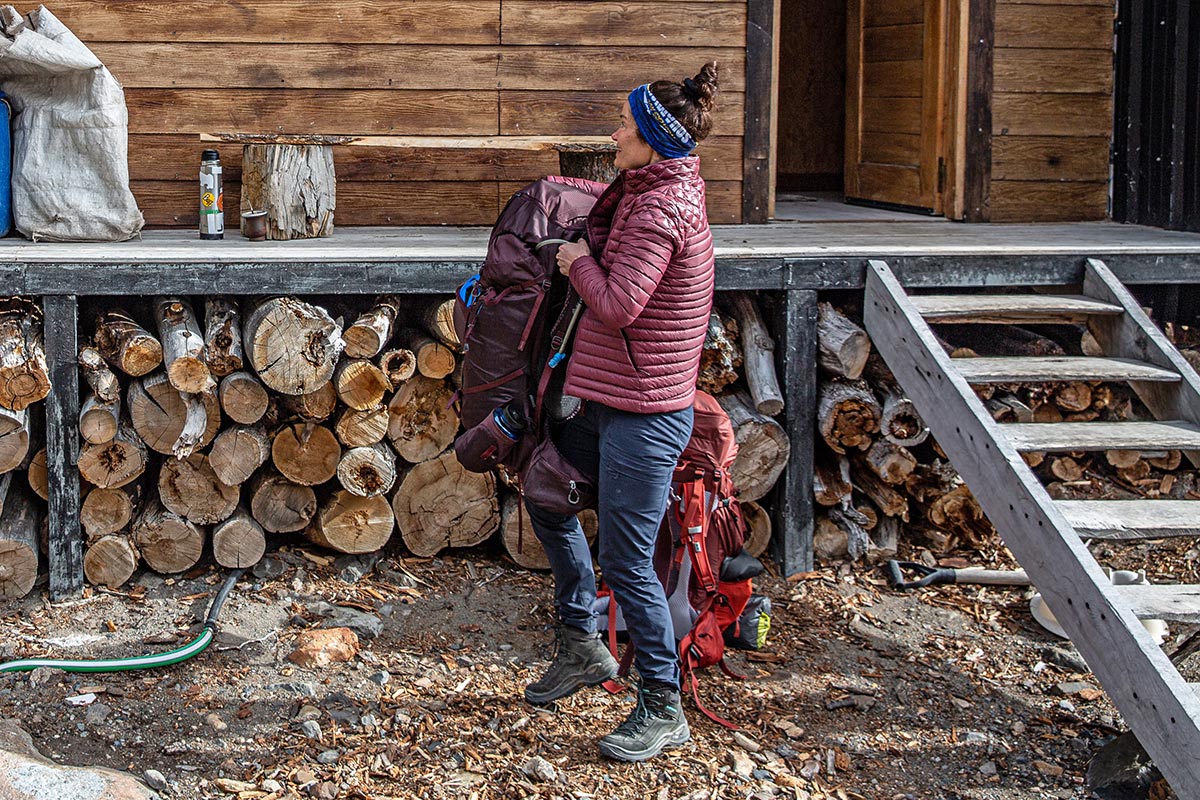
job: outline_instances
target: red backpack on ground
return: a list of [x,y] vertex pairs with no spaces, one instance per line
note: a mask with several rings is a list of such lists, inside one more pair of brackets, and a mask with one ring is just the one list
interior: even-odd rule
[[[756,649],[762,645],[769,623],[769,602],[763,598],[752,605],[752,579],[763,571],[762,563],[743,551],[746,529],[729,471],[738,451],[733,429],[726,413],[712,396],[698,390],[694,404],[694,423],[691,438],[680,457],[672,479],[671,498],[660,530],[655,556],[656,571],[665,588],[679,648],[682,683],[690,688],[698,708],[713,721],[730,728],[737,727],[706,709],[699,700],[696,670],[718,664],[726,675],[742,680],[723,660],[727,642]],[[618,656],[617,633],[624,626],[610,588],[600,589],[597,606],[614,656]],[[621,675],[629,671],[633,650],[630,646],[621,660]],[[749,606],[755,612],[752,619],[742,620]],[[621,691],[614,683],[608,689]]]

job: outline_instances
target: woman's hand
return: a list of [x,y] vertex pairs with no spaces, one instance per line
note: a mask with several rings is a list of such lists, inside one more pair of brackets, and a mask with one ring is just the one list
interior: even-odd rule
[[590,247],[586,239],[575,242],[569,242],[561,245],[558,250],[557,255],[557,263],[561,274],[565,276],[569,276],[571,264],[580,257],[590,254]]

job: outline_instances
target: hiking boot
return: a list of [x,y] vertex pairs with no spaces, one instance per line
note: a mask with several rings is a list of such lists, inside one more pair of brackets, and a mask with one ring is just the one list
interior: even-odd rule
[[637,705],[624,722],[619,725],[614,732],[602,738],[598,744],[601,754],[611,759],[630,762],[643,761],[654,757],[664,750],[681,746],[690,740],[690,731],[682,710],[680,692],[674,686],[656,682],[644,682],[639,684]]
[[617,676],[618,665],[598,633],[588,633],[568,625],[560,625],[556,630],[555,655],[545,674],[537,681],[528,685],[525,690],[525,699],[533,705],[545,705],[570,695],[584,687],[598,685]]

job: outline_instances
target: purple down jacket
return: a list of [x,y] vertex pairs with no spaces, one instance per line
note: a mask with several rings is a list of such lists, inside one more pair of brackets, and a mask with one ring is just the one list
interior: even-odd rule
[[713,246],[706,213],[704,181],[699,177],[699,159],[695,156],[662,161],[624,172],[602,192],[588,219],[587,236],[593,255],[578,257],[571,266],[570,281],[588,307],[579,322],[568,367],[566,390],[571,395],[633,413],[658,413],[675,411],[692,406],[702,349],[713,300],[714,282]]

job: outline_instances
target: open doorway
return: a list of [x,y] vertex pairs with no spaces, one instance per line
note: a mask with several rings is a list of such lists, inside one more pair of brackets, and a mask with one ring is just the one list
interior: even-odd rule
[[918,221],[942,214],[945,167],[944,157],[946,45],[945,0],[788,0],[780,4],[780,20],[776,194],[775,219],[822,222],[876,220]]

